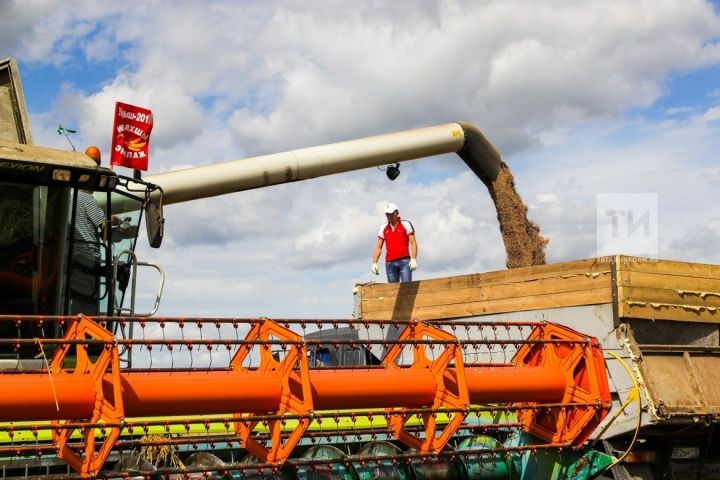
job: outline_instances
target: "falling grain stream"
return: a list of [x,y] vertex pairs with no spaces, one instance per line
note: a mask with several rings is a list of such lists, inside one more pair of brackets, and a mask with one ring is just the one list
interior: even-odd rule
[[501,161],[501,168],[496,178],[491,181],[484,181],[495,205],[501,233],[505,247],[507,259],[506,264],[507,268],[517,268],[545,264],[545,247],[549,241],[540,234],[539,226],[527,217],[527,207],[515,189],[514,178],[507,164]]

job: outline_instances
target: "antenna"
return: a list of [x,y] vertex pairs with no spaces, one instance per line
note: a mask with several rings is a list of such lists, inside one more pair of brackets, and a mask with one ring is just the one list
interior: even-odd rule
[[58,124],[57,133],[60,135],[64,135],[71,146],[73,151],[77,151],[68,134],[72,134],[77,133],[77,131],[72,129],[65,128],[62,124]]

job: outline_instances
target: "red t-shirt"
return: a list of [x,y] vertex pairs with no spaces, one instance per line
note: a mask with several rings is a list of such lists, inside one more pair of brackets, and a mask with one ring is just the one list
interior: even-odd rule
[[408,221],[399,219],[394,228],[390,223],[381,225],[378,235],[379,238],[385,240],[386,246],[386,262],[388,262],[406,257],[410,257],[409,246],[409,236],[414,234],[414,230],[412,224]]

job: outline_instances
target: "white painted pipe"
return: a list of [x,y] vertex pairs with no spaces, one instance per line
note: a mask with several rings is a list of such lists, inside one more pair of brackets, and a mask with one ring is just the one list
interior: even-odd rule
[[[500,168],[500,155],[495,148],[476,127],[468,123],[458,122],[410,130],[267,155],[149,175],[143,179],[164,189],[163,201],[165,205],[189,201],[225,194],[389,164],[447,153],[457,153],[484,182],[494,179]],[[113,210],[119,212],[126,208],[122,196],[113,196]]]
[[190,168],[146,176],[144,180],[161,186],[164,192],[164,204],[170,204],[295,181],[302,180],[429,156],[458,151],[463,145],[465,140],[462,129],[457,123],[418,129],[278,153],[222,163]]

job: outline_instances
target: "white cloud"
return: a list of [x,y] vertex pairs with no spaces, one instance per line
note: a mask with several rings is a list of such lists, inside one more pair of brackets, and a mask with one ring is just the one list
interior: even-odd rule
[[[50,13],[53,8],[52,1],[48,0],[47,1],[25,2],[18,0],[19,1],[2,2],[3,14],[0,18],[0,44],[7,50],[4,54],[19,50],[25,41],[30,42],[30,36],[27,31],[33,31],[38,21]],[[49,48],[55,40],[54,36],[49,39],[49,45],[46,39],[39,35],[33,35],[31,48],[27,48],[26,50]]]
[[[35,30],[43,29],[45,41],[24,37],[43,52],[27,55],[36,62],[66,56],[77,47],[91,60],[101,61],[100,50],[122,46],[116,56],[128,61],[128,85],[148,97],[167,87],[167,97],[175,98],[181,111],[185,102],[221,99],[223,112],[229,113],[232,136],[247,152],[272,151],[452,119],[463,118],[482,124],[506,153],[536,143],[535,137],[587,119],[617,115],[630,106],[647,106],[662,94],[665,74],[719,61],[720,47],[715,40],[720,24],[710,5],[702,2],[655,1],[652,8],[631,2],[570,3],[516,1],[485,3],[454,1],[389,8],[373,3],[299,8],[288,2],[213,2],[213,9],[190,2],[155,3],[125,12],[117,7],[81,3],[75,8],[40,17]],[[103,99],[90,94],[88,100],[102,104]]]
[[[703,4],[682,5],[668,2],[651,11],[630,3],[552,6],[521,2],[509,2],[487,4],[447,2],[432,21],[413,23],[390,18],[367,20],[362,6],[354,6],[343,18],[281,10],[272,22],[280,33],[274,41],[282,49],[281,58],[286,58],[284,80],[273,112],[254,112],[252,105],[239,109],[230,124],[241,141],[259,143],[264,150],[277,143],[277,132],[283,132],[281,147],[338,138],[338,124],[346,132],[388,129],[395,125],[413,126],[407,119],[425,121],[442,116],[481,119],[506,153],[534,142],[533,132],[539,133],[588,118],[615,115],[630,106],[647,106],[663,92],[662,79],[665,73],[719,59],[720,52],[714,44],[703,46],[705,38],[718,28],[718,21]],[[297,45],[287,40],[303,37],[302,57],[297,58]],[[522,17],[513,14],[519,8],[527,9]],[[645,21],[638,23],[636,18],[640,13]],[[279,55],[276,50],[265,53]]]
[[345,262],[349,259],[358,257],[364,249],[367,257],[375,238],[370,232],[377,229],[379,215],[372,211],[362,210],[353,205],[348,205],[336,215],[332,207],[336,202],[321,203],[321,211],[327,216],[319,218],[320,224],[313,226],[297,237],[292,246],[291,252],[290,265],[300,268],[315,267],[322,267]]
[[687,261],[698,261],[705,262],[720,263],[720,251],[717,247],[720,242],[720,217],[713,217],[709,221],[705,221],[691,225],[683,232],[682,236],[671,241],[669,246],[674,258],[681,259]]
[[535,195],[535,201],[539,204],[556,204],[559,202],[557,194],[554,192],[548,192],[546,193],[539,193]]
[[[664,254],[675,256],[694,239],[692,231],[708,217],[704,205],[715,205],[718,177],[712,166],[719,150],[716,106],[698,106],[696,118],[657,122],[623,115],[650,105],[667,92],[667,75],[720,63],[720,19],[711,4],[699,1],[609,2],[460,1],[428,2],[213,2],[209,5],[186,1],[143,3],[131,11],[89,0],[59,12],[48,3],[12,3],[18,21],[0,20],[0,41],[37,69],[44,64],[120,65],[117,75],[101,84],[88,84],[81,78],[66,79],[52,112],[32,112],[37,143],[64,144],[53,132],[58,120],[79,126],[78,143],[108,144],[113,102],[119,100],[151,107],[156,116],[151,163],[154,172],[239,158],[261,152],[271,152],[460,119],[475,122],[498,145],[515,172],[516,185],[528,203],[531,215],[550,239],[548,258],[553,261],[595,255],[595,195],[600,192],[659,192]],[[485,188],[455,156],[404,165],[400,179],[390,184],[379,171],[371,170],[168,207],[167,240],[161,251],[140,250],[165,265],[169,278],[163,314],[348,316],[352,307],[351,284],[376,279],[368,270],[381,213],[375,209],[379,202],[394,200],[417,227],[420,250],[418,278],[503,268],[504,258],[495,214]],[[700,260],[715,237],[700,234],[692,253]]]
[[715,121],[720,120],[720,106],[714,106],[705,111],[704,113],[699,119],[699,121],[704,122],[711,122]]
[[686,107],[676,107],[670,108],[665,110],[665,114],[670,116],[687,114],[693,112],[696,108],[684,106]]
[[462,213],[457,205],[447,210],[437,210],[429,212],[419,218],[418,225],[418,236],[421,231],[424,245],[423,252],[423,266],[431,271],[451,267],[462,268],[467,266],[477,253],[481,245],[479,241],[479,234],[482,230],[482,225],[478,225],[473,218]]
[[152,110],[155,121],[151,138],[154,146],[161,148],[170,148],[180,143],[191,141],[202,133],[205,127],[203,112],[196,101],[180,89],[173,82],[156,79],[147,84],[138,83],[132,79],[120,76],[112,84],[104,86],[101,91],[90,95],[66,88],[58,98],[58,108],[68,114],[73,113],[78,120],[78,127],[92,143],[107,144],[112,130],[112,117],[116,101],[138,105]]

